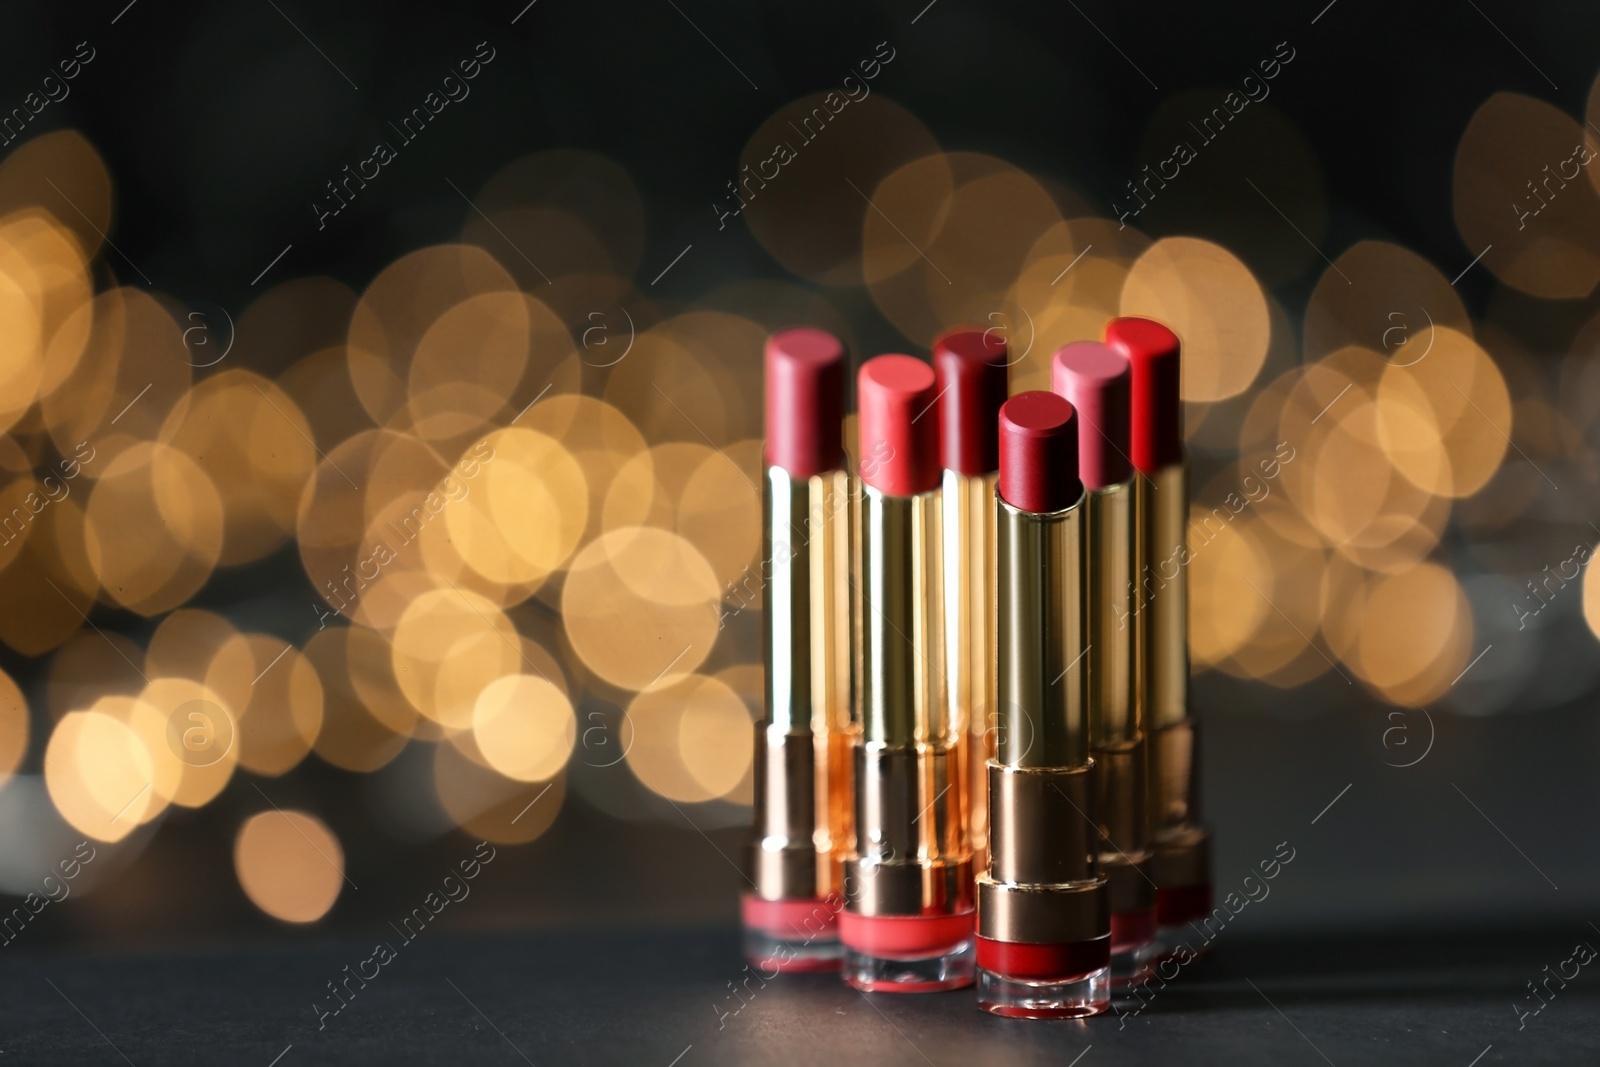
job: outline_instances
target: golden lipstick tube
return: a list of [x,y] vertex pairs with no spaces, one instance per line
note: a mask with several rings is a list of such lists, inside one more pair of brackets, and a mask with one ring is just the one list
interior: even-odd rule
[[978,1000],[982,1010],[1010,1017],[1057,1018],[1093,1015],[1109,1008],[1110,918],[1106,880],[1099,870],[1094,765],[1083,659],[1085,651],[1083,496],[1077,472],[1077,429],[1072,405],[1054,393],[1025,392],[1007,401],[999,420],[1000,472],[996,503],[997,527],[998,722],[995,757],[988,761],[990,824],[989,868],[978,880]]
[[1008,350],[998,331],[963,327],[946,333],[936,340],[931,353],[938,392],[939,445],[942,480],[946,691],[952,720],[964,737],[960,752],[967,789],[967,826],[974,870],[981,870],[987,854],[987,760],[993,753],[993,725],[995,698],[995,523],[994,496],[998,474],[997,414],[1009,395]]
[[845,863],[846,906],[840,918],[844,979],[866,991],[917,992],[959,988],[973,980],[972,872],[965,827],[964,731],[951,712],[945,681],[940,482],[936,419],[920,420],[938,399],[931,367],[909,356],[889,355],[867,361],[859,375],[861,481],[856,615],[860,626],[858,735],[855,740],[855,849]]
[[1211,834],[1199,821],[1198,732],[1190,709],[1187,639],[1186,527],[1188,515],[1188,473],[1183,451],[1180,388],[1180,341],[1169,328],[1145,318],[1120,318],[1107,325],[1106,342],[1128,358],[1131,370],[1130,455],[1137,472],[1134,506],[1135,540],[1133,600],[1137,694],[1149,732],[1152,847],[1151,874],[1156,883],[1157,946],[1169,946],[1181,938],[1189,923],[1211,912]]
[[1081,341],[1059,349],[1052,362],[1055,391],[1072,403],[1078,416],[1079,474],[1084,486],[1086,638],[1086,668],[1091,744],[1095,762],[1100,864],[1106,879],[1111,914],[1112,986],[1144,979],[1154,950],[1156,885],[1150,869],[1147,746],[1135,668],[1132,596],[1134,546],[1133,469],[1129,455],[1130,365],[1123,355],[1106,345]]
[[765,716],[756,726],[754,824],[748,866],[752,888],[741,900],[745,955],[760,970],[837,970],[841,954],[837,917],[843,906],[842,859],[849,847],[852,636],[849,591],[851,477],[844,468],[841,427],[845,354],[841,341],[824,331],[800,328],[775,333],[766,343],[767,433],[763,528]]

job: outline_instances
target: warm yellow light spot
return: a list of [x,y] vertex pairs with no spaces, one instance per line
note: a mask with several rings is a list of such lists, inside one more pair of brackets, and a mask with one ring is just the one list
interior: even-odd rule
[[181,779],[171,797],[172,802],[184,807],[199,808],[220,793],[230,779],[239,761],[238,718],[236,711],[227,705],[223,696],[202,683],[191,679],[153,677],[137,697],[154,709],[165,732],[167,747],[183,765]]
[[0,167],[0,215],[38,204],[63,204],[60,217],[86,255],[95,255],[112,226],[112,187],[110,175],[97,151],[80,132],[69,129],[39,135],[10,150]]
[[1250,269],[1227,249],[1204,240],[1179,237],[1157,241],[1133,264],[1123,288],[1120,314],[1153,318],[1170,326],[1183,341],[1182,393],[1185,400],[1211,402],[1233,397],[1248,388],[1262,368],[1272,336],[1266,297]]
[[[915,160],[887,175],[877,186],[863,224],[863,267],[875,304],[917,346],[928,346],[940,331],[962,324],[992,325],[992,313],[1018,320],[1025,318],[1009,303],[1008,292],[1033,258],[1036,240],[1062,220],[1059,208],[1037,180],[1001,160],[976,153],[938,153]],[[1013,329],[1023,330],[1021,321],[1013,321]]]
[[85,549],[84,514],[76,496],[67,496],[43,508],[32,519],[31,533],[10,566],[0,572],[0,603],[26,606],[26,610],[0,611],[0,639],[22,655],[40,656],[67,640],[83,623],[99,589]]
[[1454,218],[1468,249],[1483,251],[1481,264],[1509,286],[1548,300],[1586,297],[1600,280],[1600,198],[1591,179],[1597,144],[1588,129],[1549,102],[1516,93],[1497,92],[1482,104],[1465,129],[1456,153],[1453,184]]
[[1467,335],[1441,327],[1427,357],[1407,366],[1392,365],[1384,371],[1378,391],[1378,436],[1399,471],[1420,488],[1439,496],[1471,497],[1489,481],[1505,456],[1512,431],[1511,399],[1504,378],[1488,353]]
[[420,249],[401,257],[377,275],[362,296],[351,317],[348,339],[350,373],[358,399],[376,424],[385,425],[407,406],[410,371],[420,343],[439,318],[469,298],[488,293],[515,294],[517,282],[494,257],[475,245],[445,244]]
[[241,887],[253,904],[269,916],[287,923],[313,923],[327,914],[337,899],[344,881],[344,854],[337,837],[321,820],[305,812],[272,810],[253,815],[241,826],[234,844],[234,866]]
[[759,466],[754,475],[737,465],[738,458],[759,456],[760,442],[750,442],[742,451],[737,445],[703,458],[690,476],[678,499],[677,531],[703,555],[723,588],[738,580],[754,562],[761,545],[761,497],[756,487],[760,479]]
[[220,497],[225,517],[224,545],[218,564],[231,565],[257,560],[279,547],[293,530],[302,490],[318,461],[307,422],[291,398],[271,382],[247,371],[230,370],[211,376],[195,388],[187,405],[175,409],[161,432],[164,440],[193,459],[210,479]]
[[[314,744],[315,753],[333,766],[360,773],[368,773],[387,765],[405,746],[409,732],[398,733],[385,722],[378,711],[362,700],[351,676],[349,658],[354,635],[364,634],[381,643],[382,637],[370,631],[339,626],[327,628],[314,634],[304,649],[304,657],[316,671],[323,691],[323,722]],[[415,712],[397,694],[391,701],[399,704],[414,724]],[[387,646],[383,646],[382,667],[388,671]]]
[[144,654],[147,662],[144,673],[149,676],[182,677],[203,682],[217,652],[239,633],[230,621],[221,615],[203,609],[181,608],[164,617],[151,637]]
[[[673,440],[721,444],[730,439],[728,409],[716,377],[703,354],[665,324],[640,333],[629,356],[609,371],[604,399],[622,412],[652,441]],[[751,358],[759,358],[759,341],[755,342]]]
[[1427,563],[1378,579],[1370,589],[1362,619],[1357,658],[1352,664],[1361,677],[1388,699],[1397,703],[1423,703],[1440,695],[1465,666],[1469,658],[1473,629],[1469,605],[1454,575],[1442,565]]
[[862,227],[872,216],[865,199],[884,176],[902,164],[938,152],[938,143],[922,122],[904,107],[871,90],[870,83],[863,83],[868,94],[853,102],[838,91],[810,94],[783,105],[756,129],[741,153],[739,172],[728,175],[736,184],[718,189],[715,205],[720,226],[745,226],[780,263],[801,276],[830,285],[860,284]]
[[395,629],[392,648],[392,665],[399,688],[414,709],[451,730],[469,729],[478,695],[491,681],[516,672],[521,661],[516,630],[508,618],[489,600],[465,589],[449,589],[426,592],[412,600]]
[[743,700],[725,682],[712,677],[693,675],[674,684],[639,694],[630,704],[621,735],[634,739],[626,759],[629,767],[644,785],[655,792],[677,802],[698,802],[718,798],[735,790],[749,767],[752,752],[750,719]]
[[576,723],[570,702],[559,687],[536,675],[518,674],[501,677],[484,688],[476,702],[471,728],[478,749],[490,766],[511,779],[528,782],[548,780],[565,766],[576,741]]
[[214,656],[204,682],[222,696],[227,707],[235,709],[238,722],[240,766],[263,776],[279,776],[296,766],[311,749],[323,724],[324,694],[317,670],[299,651],[280,638],[262,634],[240,634],[229,640]]
[[440,744],[435,750],[434,783],[441,806],[468,834],[497,843],[526,843],[542,835],[554,822],[562,807],[566,789],[565,777],[560,775],[547,782],[523,782],[510,779],[477,761],[453,744]]
[[543,305],[514,291],[495,291],[472,296],[442,313],[422,335],[410,367],[408,384],[412,417],[420,427],[432,420],[446,420],[439,428],[447,432],[424,434],[429,437],[444,437],[453,432],[446,422],[483,423],[505,406],[527,366],[532,315],[554,318]]
[[[1214,666],[1235,653],[1251,639],[1272,609],[1268,599],[1273,595],[1274,575],[1249,521],[1238,519],[1224,502],[1213,508],[1191,507],[1188,532],[1189,634],[1190,655],[1197,666]],[[1175,577],[1181,560],[1152,561],[1154,579]],[[1145,598],[1162,595],[1160,588],[1140,594]]]
[[29,734],[29,713],[26,701],[17,685],[8,674],[0,670],[0,787],[6,782],[17,768],[26,752]]
[[1591,630],[1596,636],[1600,638],[1600,569],[1593,566],[1593,557],[1600,554],[1600,546],[1591,553],[1591,563],[1584,565],[1583,602],[1585,618]]
[[115,842],[126,836],[140,823],[147,807],[160,804],[152,789],[153,768],[150,753],[133,729],[113,716],[99,711],[81,711],[68,714],[56,725],[45,752],[44,769],[45,783],[54,804],[64,819],[82,833],[101,841]]
[[[744,703],[747,715],[746,731],[753,731],[753,724],[763,716],[765,703],[765,671],[761,663],[741,663],[718,671],[713,677],[727,685],[737,694]],[[754,764],[752,759],[749,768],[739,782],[723,799],[734,804],[751,805],[754,798]]]
[[455,475],[463,490],[445,512],[446,528],[456,551],[472,570],[493,583],[537,587],[549,574],[563,566],[577,546],[588,517],[588,486],[581,466],[555,438],[533,430],[510,428],[490,434],[474,452],[476,478],[468,479]]
[[1397,365],[1411,364],[1427,357],[1437,328],[1446,327],[1470,334],[1473,325],[1459,295],[1439,268],[1413,251],[1391,243],[1370,240],[1358,242],[1339,256],[1320,278],[1308,302],[1304,322],[1304,356],[1310,362],[1350,346],[1360,346]]
[[681,537],[650,527],[634,527],[611,532],[583,549],[573,563],[563,588],[561,611],[573,649],[588,668],[617,688],[636,690],[668,684],[693,671],[710,653],[718,632],[720,591],[714,574],[702,556]]
[[216,489],[204,470],[188,455],[165,444],[147,443],[133,446],[109,462],[88,498],[85,537],[87,556],[102,586],[116,603],[147,616],[169,611],[185,602],[204,583],[219,560],[223,541],[223,506]]

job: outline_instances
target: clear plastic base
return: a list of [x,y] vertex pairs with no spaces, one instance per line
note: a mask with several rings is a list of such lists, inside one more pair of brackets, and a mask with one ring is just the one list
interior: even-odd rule
[[973,983],[975,972],[975,941],[968,937],[943,953],[923,956],[893,957],[870,955],[848,947],[844,949],[841,971],[845,981],[854,988],[870,992],[931,992],[963,988]]
[[802,938],[781,936],[747,925],[743,931],[743,950],[748,962],[762,972],[822,972],[839,970],[843,948],[834,930]]
[[1011,979],[987,970],[979,970],[977,979],[978,1005],[983,1010],[1003,1017],[1045,1019],[1076,1018],[1104,1013],[1110,1009],[1110,967],[1103,967],[1086,975],[1060,981]]
[[1153,961],[1156,957],[1157,942],[1151,941],[1118,950],[1113,950],[1111,954],[1109,976],[1113,988],[1133,985],[1148,978],[1152,972]]
[[1177,960],[1180,965],[1185,966],[1207,958],[1211,952],[1211,944],[1193,924],[1161,926],[1156,933],[1151,960],[1152,966],[1168,960]]

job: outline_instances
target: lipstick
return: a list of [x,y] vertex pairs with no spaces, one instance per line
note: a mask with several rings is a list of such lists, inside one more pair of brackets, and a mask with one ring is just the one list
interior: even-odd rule
[[1072,404],[1055,394],[1035,390],[1009,399],[1000,411],[997,522],[998,722],[995,757],[989,760],[990,851],[987,871],[978,879],[978,1000],[983,1010],[1010,1017],[1059,1018],[1097,1014],[1109,1008],[1110,919],[1106,878],[1099,873],[1092,755],[1083,658],[1085,650],[1081,484],[1078,475],[1078,429]]
[[994,496],[998,467],[997,419],[1009,393],[1007,347],[996,331],[967,328],[948,332],[935,342],[932,353],[937,388],[943,503],[942,518],[945,632],[945,676],[951,717],[965,737],[960,753],[968,801],[967,826],[974,869],[982,869],[987,847],[987,760],[992,754],[991,731],[995,694],[995,621]]
[[852,634],[849,591],[850,531],[850,477],[846,469],[841,434],[846,353],[840,340],[821,329],[795,328],[772,334],[765,347],[766,399],[763,560],[766,581],[764,621],[765,716],[756,726],[754,824],[748,867],[754,888],[741,899],[745,954],[760,970],[837,970],[840,957],[837,916],[843,905],[842,858],[849,845]]
[[966,785],[961,773],[962,727],[952,716],[946,690],[941,555],[941,491],[935,373],[926,363],[905,355],[884,355],[863,364],[858,380],[861,483],[856,614],[860,627],[858,706],[859,733],[855,740],[855,847],[845,864],[845,909],[839,923],[845,981],[862,990],[914,992],[959,988],[973,981],[972,871],[964,821]]
[[1134,482],[1134,600],[1136,694],[1148,732],[1150,749],[1149,794],[1153,855],[1150,869],[1156,884],[1157,940],[1161,947],[1175,944],[1183,927],[1211,911],[1210,832],[1199,823],[1198,744],[1196,721],[1189,708],[1186,587],[1188,486],[1182,439],[1180,388],[1180,341],[1170,329],[1152,320],[1130,317],[1113,320],[1106,329],[1106,342],[1130,360],[1130,457],[1140,476]]
[[1129,454],[1130,364],[1123,355],[1105,344],[1081,342],[1062,347],[1053,359],[1053,388],[1077,410],[1079,475],[1084,487],[1083,517],[1087,654],[1085,658],[1089,729],[1095,769],[1100,868],[1105,875],[1111,918],[1111,978],[1113,985],[1136,982],[1147,974],[1156,929],[1155,884],[1150,869],[1146,732],[1136,691],[1132,610],[1134,472]]

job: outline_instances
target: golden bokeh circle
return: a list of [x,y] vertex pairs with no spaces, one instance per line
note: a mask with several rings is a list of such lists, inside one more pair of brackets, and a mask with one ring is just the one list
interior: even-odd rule
[[1271,339],[1271,325],[1265,294],[1249,268],[1230,251],[1211,242],[1185,236],[1158,240],[1133,264],[1124,283],[1119,313],[1156,319],[1170,326],[1183,341],[1182,396],[1187,401],[1213,402],[1238,395],[1251,385],[1263,366]]
[[256,633],[235,635],[215,653],[203,681],[222,697],[226,707],[233,708],[238,721],[239,765],[258,775],[276,777],[292,769],[309,753],[319,734],[324,720],[324,690],[316,667],[296,648],[280,638]]
[[478,750],[492,768],[511,779],[528,782],[548,780],[565,767],[576,741],[576,721],[570,701],[558,685],[538,675],[514,674],[497,679],[482,690],[476,700],[471,729]]
[[748,771],[752,756],[750,720],[743,700],[726,682],[711,676],[691,675],[664,687],[657,687],[637,695],[629,705],[622,733],[634,739],[625,759],[633,773],[649,790],[676,802],[701,802],[732,794]]
[[315,922],[325,916],[336,902],[345,879],[345,855],[336,834],[321,820],[307,812],[274,809],[253,815],[241,825],[234,843],[234,868],[241,887],[252,903],[264,913],[283,922],[302,924]]
[[453,744],[440,744],[434,751],[434,784],[439,801],[446,813],[468,834],[496,843],[519,844],[534,840],[550,828],[561,811],[566,791],[565,775],[559,775],[547,782],[524,782],[511,779],[477,761]]
[[60,816],[80,832],[103,842],[118,842],[138,826],[147,807],[161,804],[152,789],[154,770],[151,754],[142,739],[128,724],[101,710],[72,711],[55,725],[44,755],[44,779],[50,796]]
[[1376,579],[1369,590],[1364,607],[1356,658],[1350,663],[1360,677],[1392,703],[1423,704],[1440,696],[1468,663],[1473,631],[1471,612],[1461,585],[1448,568],[1434,563],[1426,563]]
[[29,711],[27,703],[21,691],[9,674],[0,670],[0,788],[6,783],[19,766],[27,751],[29,735]]
[[90,493],[86,513],[85,541],[87,554],[99,582],[113,602],[148,616],[169,611],[186,602],[206,581],[221,557],[224,528],[223,503],[209,476],[189,455],[168,445],[153,442],[134,445],[109,462]]

